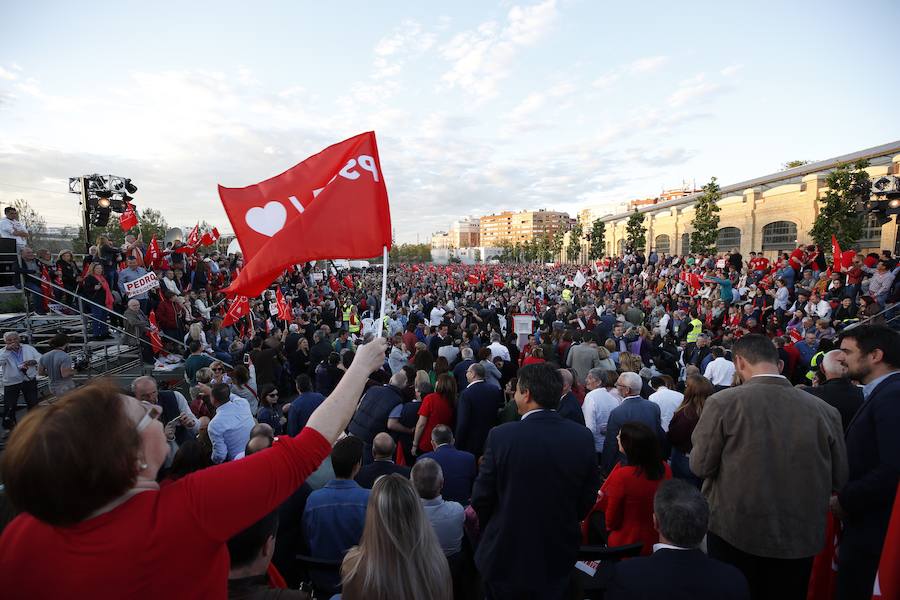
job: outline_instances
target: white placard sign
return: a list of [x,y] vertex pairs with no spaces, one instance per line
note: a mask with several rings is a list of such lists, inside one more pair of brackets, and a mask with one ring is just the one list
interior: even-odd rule
[[513,330],[518,335],[527,335],[533,332],[532,324],[535,318],[531,315],[513,315]]
[[148,272],[148,273],[133,281],[124,284],[126,295],[131,298],[144,293],[160,286],[159,280],[154,272]]

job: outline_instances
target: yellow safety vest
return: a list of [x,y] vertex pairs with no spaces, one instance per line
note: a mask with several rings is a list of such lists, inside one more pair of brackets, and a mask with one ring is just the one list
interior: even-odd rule
[[562,297],[565,302],[569,302],[571,300],[572,296],[572,292],[570,289],[567,288],[562,291]]
[[354,317],[352,320],[349,313],[347,319],[349,322],[349,331],[352,335],[352,333],[359,333],[360,329],[360,321],[358,317]]
[[342,320],[345,322],[349,321],[350,317],[351,311],[350,305],[346,305],[343,307]]
[[702,332],[703,323],[699,319],[695,318],[690,321],[692,329],[688,332],[686,340],[689,343],[695,343]]

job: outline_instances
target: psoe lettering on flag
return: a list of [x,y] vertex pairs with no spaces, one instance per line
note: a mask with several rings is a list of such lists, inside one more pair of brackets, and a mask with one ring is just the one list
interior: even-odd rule
[[131,298],[144,293],[148,291],[159,287],[160,283],[155,273],[149,272],[138,279],[124,284],[126,295]]

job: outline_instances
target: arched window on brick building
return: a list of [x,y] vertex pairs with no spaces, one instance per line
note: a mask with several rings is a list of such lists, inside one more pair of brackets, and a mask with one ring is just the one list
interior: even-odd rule
[[730,251],[736,248],[740,249],[741,239],[741,230],[736,227],[725,227],[718,230],[716,245],[717,252],[725,252]]
[[671,252],[671,246],[670,235],[662,234],[655,237],[654,242],[654,247],[655,251],[659,254],[667,254]]
[[787,221],[776,221],[765,225],[762,229],[762,250],[789,250],[795,248],[797,244],[797,224]]

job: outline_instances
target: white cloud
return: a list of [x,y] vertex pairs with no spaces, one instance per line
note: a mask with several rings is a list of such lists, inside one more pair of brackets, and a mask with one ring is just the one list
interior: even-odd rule
[[[18,75],[6,69],[2,66],[0,66],[0,79],[4,79],[6,80],[13,81],[17,79]],[[15,69],[15,64],[12,68]]]
[[672,107],[679,107],[689,103],[694,103],[722,92],[728,88],[724,84],[708,81],[703,73],[683,82],[667,99],[668,104]]
[[412,59],[418,58],[432,48],[436,41],[436,35],[428,31],[418,22],[411,20],[406,20],[389,35],[382,38],[375,44],[372,76],[375,80],[398,76],[407,62]]
[[498,93],[498,83],[509,76],[511,67],[518,50],[535,44],[548,33],[557,17],[556,0],[545,0],[538,4],[524,7],[516,5],[509,10],[505,23],[501,25],[493,21],[484,22],[474,29],[456,34],[441,49],[441,55],[451,63],[451,68],[442,77],[443,84],[451,88],[459,88],[481,101],[495,97]]
[[729,77],[737,73],[743,68],[743,64],[733,64],[722,69],[720,72],[721,76]]
[[625,77],[647,74],[656,70],[669,63],[670,57],[663,55],[657,55],[639,58],[627,64],[618,66],[603,74],[594,80],[592,84],[594,88],[602,89],[610,87],[615,83]]

